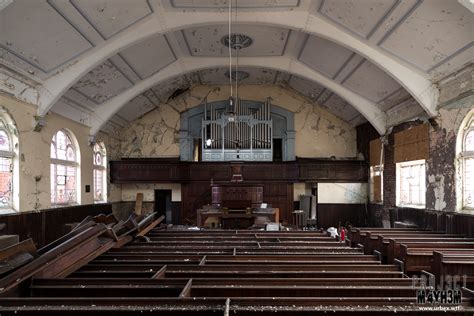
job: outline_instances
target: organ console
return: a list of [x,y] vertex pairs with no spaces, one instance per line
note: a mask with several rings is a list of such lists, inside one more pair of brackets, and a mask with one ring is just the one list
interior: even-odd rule
[[252,106],[242,104],[241,99],[230,100],[228,109],[216,109],[212,105],[208,106],[206,99],[204,106],[204,117],[202,123],[202,161],[272,161],[272,129],[271,106],[271,99],[267,98],[265,102],[259,106],[252,105]]
[[275,222],[279,222],[279,208],[262,208],[263,196],[263,186],[215,185],[212,187],[212,205],[207,205],[197,211],[197,225],[200,227],[214,228],[219,227],[231,229],[245,229],[251,226],[264,227],[266,223]]

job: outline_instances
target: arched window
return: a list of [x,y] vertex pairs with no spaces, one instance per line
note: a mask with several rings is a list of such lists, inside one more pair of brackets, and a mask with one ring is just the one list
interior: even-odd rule
[[59,130],[53,137],[51,144],[51,203],[54,205],[61,205],[74,204],[78,202],[78,179],[79,155],[70,133],[64,130]]
[[15,153],[14,151],[11,137],[9,133],[6,129],[5,123],[2,120],[0,123],[0,208],[6,208],[10,209],[13,208],[13,191],[14,183],[13,185],[14,177],[14,161]]
[[458,165],[460,178],[458,184],[461,189],[458,193],[458,197],[461,201],[461,206],[462,210],[474,210],[474,111],[471,111],[467,116],[462,125],[460,131],[458,138],[458,143],[461,142],[460,149],[458,145],[459,154],[458,155]]
[[107,165],[106,150],[104,145],[102,142],[98,142],[94,145],[93,152],[93,167],[94,201],[96,203],[107,202]]

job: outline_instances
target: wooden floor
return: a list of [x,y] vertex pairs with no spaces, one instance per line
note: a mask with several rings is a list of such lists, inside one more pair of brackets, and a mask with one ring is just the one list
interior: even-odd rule
[[[0,301],[0,314],[27,313],[50,315],[89,314],[111,314],[159,312],[159,315],[285,315],[309,315],[326,314],[377,315],[394,312],[427,315],[431,313],[421,310],[427,306],[417,304],[417,290],[421,289],[422,280],[416,277],[410,279],[402,270],[404,266],[397,263],[382,263],[382,256],[365,254],[362,247],[351,247],[349,243],[341,243],[321,232],[290,231],[286,232],[243,231],[182,231],[153,229],[144,236],[117,248],[113,248],[63,278],[33,278],[24,291],[24,297],[3,297]],[[472,308],[472,298],[463,293],[463,303],[456,308],[466,312]]]

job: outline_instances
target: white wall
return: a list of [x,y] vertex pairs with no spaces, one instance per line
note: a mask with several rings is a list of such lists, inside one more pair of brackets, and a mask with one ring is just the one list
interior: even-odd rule
[[171,198],[172,202],[181,202],[181,184],[177,183],[159,183],[155,184],[122,184],[122,201],[126,201],[130,202],[136,200],[136,193],[143,193],[144,197],[143,202],[154,202],[154,190],[172,190],[172,194]]
[[323,203],[352,204],[362,204],[367,203],[367,183],[318,183],[318,203],[325,204]]
[[[80,199],[81,204],[93,204],[92,148],[88,145],[89,135],[89,128],[73,121],[53,113],[47,115],[45,119],[46,123],[40,133],[33,130],[36,112],[36,107],[0,93],[0,105],[6,109],[14,120],[19,132],[19,187],[20,197],[19,210],[24,211],[44,209],[51,207],[50,178],[50,145],[53,135],[60,129],[65,128],[75,135],[80,151],[80,170],[81,174]],[[111,156],[118,157],[117,151],[118,145],[112,145],[118,142],[106,135],[101,135],[108,151]],[[109,186],[109,201],[116,201],[120,187],[116,186]],[[91,192],[85,193],[85,185],[91,185]]]

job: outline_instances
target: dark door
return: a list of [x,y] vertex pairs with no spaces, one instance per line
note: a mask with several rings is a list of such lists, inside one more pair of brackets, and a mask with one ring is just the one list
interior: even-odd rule
[[170,190],[155,190],[155,212],[157,212],[157,216],[159,216],[164,215],[166,219],[166,223],[171,223],[172,221],[172,206],[171,199],[172,191]]
[[276,138],[274,138],[273,141],[273,161],[282,161],[282,154],[283,150],[282,145],[282,139]]

